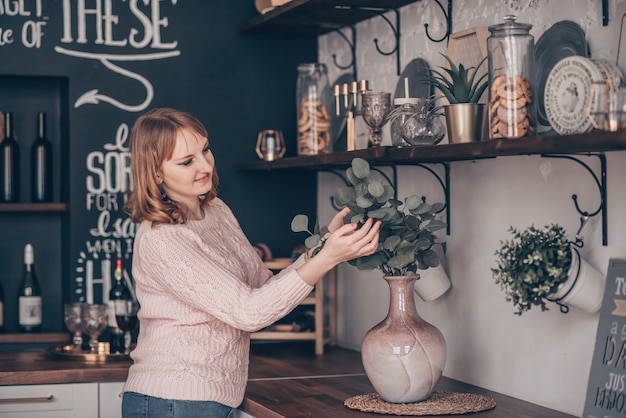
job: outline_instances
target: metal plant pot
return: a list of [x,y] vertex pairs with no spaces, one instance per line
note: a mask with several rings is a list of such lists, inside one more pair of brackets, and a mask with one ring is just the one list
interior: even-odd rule
[[445,106],[446,123],[448,135],[449,144],[481,141],[483,137],[483,128],[485,124],[485,104],[475,103],[461,103],[459,104],[451,104]]

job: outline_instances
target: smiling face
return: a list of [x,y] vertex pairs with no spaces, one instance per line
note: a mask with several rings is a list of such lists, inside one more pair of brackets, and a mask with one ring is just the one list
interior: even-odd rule
[[215,163],[214,157],[209,147],[208,139],[189,129],[184,128],[177,131],[176,144],[171,157],[162,162],[158,176],[158,182],[170,199],[185,204],[191,213],[199,215],[200,204],[199,197],[208,193],[213,187],[212,179]]

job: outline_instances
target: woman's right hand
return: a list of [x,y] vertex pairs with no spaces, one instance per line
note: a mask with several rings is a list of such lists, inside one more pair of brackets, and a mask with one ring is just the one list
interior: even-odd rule
[[329,224],[328,227],[329,232],[333,233],[345,224],[344,219],[351,211],[349,207],[344,207],[342,210],[335,215]]
[[376,250],[378,246],[380,227],[381,222],[370,218],[359,228],[356,223],[345,224],[330,234],[327,238],[324,246],[316,256],[326,257],[336,265],[342,262],[373,254]]

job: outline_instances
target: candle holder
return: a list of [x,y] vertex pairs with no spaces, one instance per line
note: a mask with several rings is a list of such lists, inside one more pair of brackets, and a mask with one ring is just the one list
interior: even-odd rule
[[[358,110],[358,93],[364,94],[368,89],[368,80],[360,80],[348,83],[333,85],[333,95],[335,98],[335,111],[337,116],[340,117],[346,118],[347,123],[346,124],[346,150],[351,151],[355,150],[355,128],[354,126],[355,116],[359,115]],[[343,97],[343,107],[341,102]]]
[[259,157],[260,158],[266,161],[273,161],[282,158],[284,155],[286,150],[282,132],[278,130],[263,130],[259,132],[256,145],[256,152]]

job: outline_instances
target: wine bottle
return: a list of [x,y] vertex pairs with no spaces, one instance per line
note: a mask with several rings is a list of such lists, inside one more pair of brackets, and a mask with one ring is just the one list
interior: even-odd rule
[[3,288],[1,282],[0,283],[0,333],[4,333],[4,293]]
[[114,276],[115,282],[109,293],[109,316],[110,338],[110,353],[124,353],[125,349],[124,331],[118,326],[116,318],[115,305],[116,301],[125,300],[132,300],[132,295],[125,283],[123,275],[123,263],[122,259],[117,259],[114,272]]
[[46,135],[46,112],[39,112],[37,116],[37,137],[31,148],[31,193],[32,201],[37,203],[44,202],[51,202],[53,193],[52,186],[52,146]]
[[26,244],[24,251],[24,274],[19,289],[18,305],[19,309],[18,320],[20,332],[36,332],[41,331],[42,325],[42,298],[40,286],[35,273],[34,266],[34,252],[32,244]]
[[13,121],[11,112],[4,112],[4,138],[0,144],[0,202],[7,203],[12,203],[19,202],[19,190],[20,192],[19,177],[20,170],[19,163],[19,146],[13,135]]

